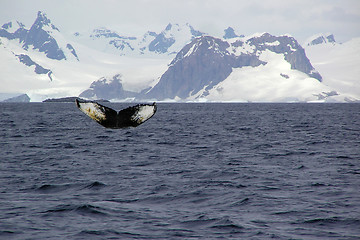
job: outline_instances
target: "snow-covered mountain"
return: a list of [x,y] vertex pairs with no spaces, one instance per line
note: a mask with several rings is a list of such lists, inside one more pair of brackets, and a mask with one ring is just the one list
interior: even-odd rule
[[304,50],[292,36],[274,36],[267,33],[241,38],[221,39],[210,36],[204,36],[197,38],[183,48],[177,55],[171,63],[168,70],[163,74],[158,84],[145,94],[147,98],[162,99],[195,100],[228,101],[305,101],[318,100],[316,96],[330,90],[321,84],[322,76],[315,70],[306,56]]
[[153,82],[157,80],[166,69],[170,58],[150,58],[146,56],[136,57],[121,56],[118,54],[110,54],[90,48],[68,38],[43,12],[38,12],[34,23],[28,28],[23,24],[16,21],[11,21],[2,25],[0,29],[0,65],[5,66],[0,72],[1,87],[0,92],[1,94],[14,96],[16,92],[19,95],[25,93],[31,98],[31,101],[41,101],[47,98],[73,96],[77,96],[89,86],[93,82],[104,76],[122,74],[123,83],[126,88],[133,91],[139,91],[154,84]]
[[29,56],[31,51],[37,51],[45,54],[46,58],[57,60],[67,59],[71,55],[78,60],[75,49],[69,43],[60,47],[54,36],[56,36],[59,29],[54,26],[44,13],[38,12],[37,18],[30,29],[26,29],[23,23],[10,21],[2,25],[0,29],[1,45],[5,48],[9,48],[8,57],[15,58],[18,62],[30,67],[34,66],[34,72],[37,74],[42,74],[47,75],[48,79],[52,82],[52,70],[45,67],[38,63]]
[[307,40],[304,44],[306,53],[313,65],[323,76],[323,84],[343,94],[347,95],[349,100],[354,99],[360,99],[360,38],[355,38],[347,42],[341,44],[337,43],[333,34],[317,34]]
[[138,94],[135,92],[128,91],[124,90],[122,82],[122,76],[119,74],[117,74],[113,76],[109,78],[110,77],[103,77],[98,80],[93,82],[90,86],[90,88],[86,90],[79,95],[79,97],[83,98],[92,99],[104,99],[121,100],[119,101],[128,99],[133,100]]
[[54,81],[54,73],[53,66],[59,62],[68,61],[79,61],[76,51],[72,45],[62,36],[59,30],[46,16],[43,12],[38,12],[37,17],[32,26],[28,28],[20,22],[16,21],[11,21],[2,25],[0,29],[0,60],[3,66],[7,67],[1,70],[2,92],[27,92],[33,89],[41,88],[44,82],[48,83]]
[[36,19],[34,23],[30,29],[26,29],[22,23],[18,22],[10,22],[3,24],[0,30],[0,37],[3,37],[9,40],[18,40],[24,50],[28,50],[30,48],[34,50],[45,53],[48,58],[53,59],[59,60],[66,59],[65,53],[65,49],[68,51],[66,55],[69,56],[70,54],[77,58],[76,51],[69,42],[66,46],[59,46],[58,42],[54,38],[59,30],[56,26],[52,24],[45,14],[39,11]]
[[203,35],[204,33],[194,29],[190,24],[186,24],[182,25],[169,23],[164,30],[159,33],[149,31],[140,36],[127,36],[126,34],[122,34],[118,32],[104,27],[95,29],[90,32],[78,32],[74,33],[74,40],[75,40],[87,46],[98,50],[120,55],[133,56],[145,55],[147,56],[156,57],[156,55],[174,55],[186,44],[196,37]]

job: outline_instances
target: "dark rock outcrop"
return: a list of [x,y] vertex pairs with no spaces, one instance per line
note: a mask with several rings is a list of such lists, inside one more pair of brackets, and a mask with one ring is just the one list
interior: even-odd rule
[[[78,97],[65,97],[61,98],[52,98],[44,100],[43,102],[48,103],[74,103],[76,99],[78,99],[83,100]],[[94,101],[98,102],[109,102],[108,100],[98,99]]]
[[223,37],[225,39],[230,39],[240,37],[244,37],[244,35],[238,35],[236,34],[234,29],[232,27],[228,27],[228,28],[224,30],[225,33]]
[[35,68],[34,72],[38,74],[47,74],[50,80],[52,81],[52,76],[51,78],[52,71],[43,67],[32,60],[29,56],[24,54],[19,54],[21,55],[15,55],[18,57],[19,61],[27,66],[35,66]]
[[332,44],[336,43],[336,42],[335,38],[333,34],[323,34],[319,35],[312,40],[309,41],[307,45],[308,46],[317,45],[327,43],[332,43]]

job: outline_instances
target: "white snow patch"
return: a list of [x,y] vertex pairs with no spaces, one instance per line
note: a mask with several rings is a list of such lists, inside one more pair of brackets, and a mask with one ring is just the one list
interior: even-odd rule
[[243,40],[244,41],[246,41],[252,38],[257,38],[261,37],[268,32],[263,32],[261,33],[255,33],[244,37]]
[[[227,51],[231,54],[236,55],[234,56],[239,56],[243,54],[251,54],[255,52],[256,48],[254,45],[250,45],[249,43],[245,42],[243,42],[241,46],[235,46],[240,43],[236,41],[229,44],[231,45],[227,48]],[[240,41],[242,40],[237,40]]]
[[280,45],[280,42],[277,40],[273,42],[265,42],[265,45],[270,46],[276,46]]
[[195,47],[197,50],[198,46],[197,44],[193,44],[186,54],[184,55],[184,59],[185,58],[191,55],[195,50]]

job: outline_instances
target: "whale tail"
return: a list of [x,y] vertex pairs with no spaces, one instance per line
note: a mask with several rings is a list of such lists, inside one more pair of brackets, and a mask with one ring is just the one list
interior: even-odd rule
[[140,104],[123,109],[118,112],[110,108],[93,101],[88,101],[76,99],[75,101],[78,108],[89,117],[97,122],[103,126],[107,128],[112,128],[114,129],[132,127],[136,127],[143,123],[152,117],[155,113],[157,109],[156,103],[150,104]]

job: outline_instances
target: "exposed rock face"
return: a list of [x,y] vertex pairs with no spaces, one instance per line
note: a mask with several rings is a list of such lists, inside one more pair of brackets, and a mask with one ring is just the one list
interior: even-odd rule
[[51,22],[44,13],[38,12],[37,18],[32,26],[24,38],[22,42],[24,43],[23,46],[24,49],[28,49],[31,44],[34,49],[38,49],[40,52],[44,52],[48,58],[59,60],[66,59],[64,52],[60,49],[56,41],[48,32],[43,29],[45,27],[49,27],[55,31],[59,31]]
[[174,44],[175,43],[175,39],[171,37],[166,37],[164,33],[164,32],[156,36],[156,37],[149,45],[149,51],[159,53],[163,53],[167,52],[168,48]]
[[78,61],[79,61],[79,58],[77,54],[75,49],[74,48],[71,44],[67,44],[66,47],[66,48],[70,50],[71,53],[75,56]]
[[293,37],[285,36],[274,36],[267,33],[254,37],[247,39],[239,38],[227,41],[209,36],[203,36],[195,39],[184,47],[176,56],[170,65],[168,69],[162,76],[159,82],[146,94],[146,98],[167,99],[172,99],[176,97],[183,99],[195,94],[202,90],[203,96],[207,96],[207,91],[220,82],[226,79],[231,73],[233,68],[240,68],[248,66],[255,67],[267,63],[259,59],[260,54],[265,51],[269,51],[284,55],[284,59],[290,63],[292,69],[296,69],[305,73],[321,81],[321,77],[319,73],[315,71],[305,54],[304,50]]
[[332,44],[336,43],[335,38],[333,34],[321,34],[313,36],[311,40],[308,40],[307,46],[317,45],[321,44],[332,43]]
[[236,34],[234,29],[232,27],[228,27],[228,28],[224,30],[225,33],[223,37],[225,39],[230,39],[240,37],[244,37],[244,35],[238,35]]
[[52,80],[51,73],[52,75],[52,71],[43,67],[32,60],[29,56],[24,54],[19,54],[21,55],[15,55],[18,57],[19,61],[26,65],[27,66],[35,66],[35,73],[40,74],[47,74],[50,80]]
[[268,50],[276,53],[285,55],[285,60],[291,64],[291,68],[301,71],[307,74],[311,77],[315,78],[321,81],[322,79],[321,75],[317,72],[315,70],[306,56],[305,51],[297,41],[293,37],[283,36],[278,37],[268,34],[270,33],[266,33],[261,36],[249,39],[250,44],[256,47],[256,49],[261,51]]
[[115,99],[123,99],[135,97],[138,94],[136,93],[124,90],[121,81],[121,76],[122,75],[118,74],[114,76],[111,79],[103,77],[98,80],[93,82],[90,86],[90,88],[86,90],[79,95],[79,97],[90,99],[104,99],[108,100]]
[[257,66],[263,63],[252,55],[247,55],[235,57],[226,50],[231,46],[228,42],[209,36],[205,36],[196,39],[182,49],[171,63],[169,68],[161,78],[159,82],[147,95],[148,97],[161,99],[178,97],[183,98],[188,97],[190,93],[195,93],[206,87],[208,89],[225,79],[231,72],[233,66]]

